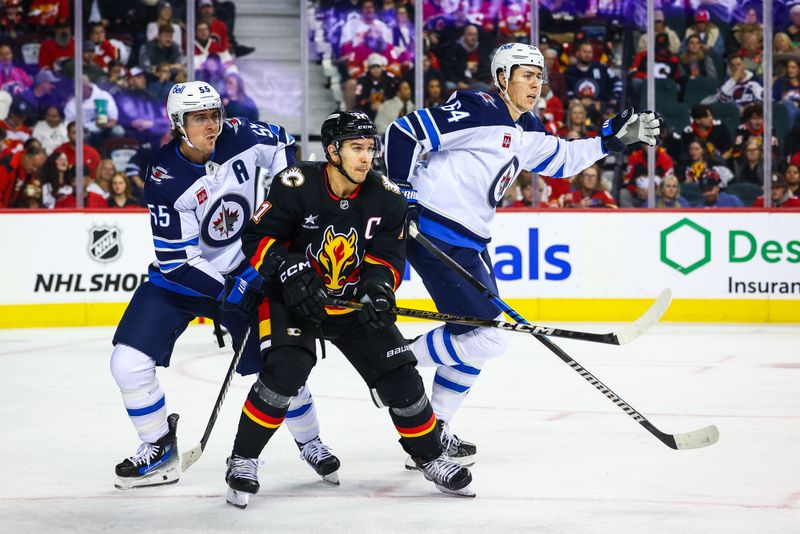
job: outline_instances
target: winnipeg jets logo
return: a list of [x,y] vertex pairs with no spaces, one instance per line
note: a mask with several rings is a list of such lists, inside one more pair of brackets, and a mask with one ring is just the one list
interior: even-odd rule
[[302,223],[302,227],[308,229],[318,229],[317,220],[320,215],[310,215],[304,218],[304,222]]
[[519,162],[515,156],[502,168],[495,178],[490,188],[487,200],[490,206],[494,208],[498,205],[520,171],[519,166]]
[[214,247],[223,247],[235,242],[240,237],[246,223],[251,217],[251,208],[246,198],[239,194],[230,193],[216,200],[207,210],[201,226],[201,238],[208,245]]

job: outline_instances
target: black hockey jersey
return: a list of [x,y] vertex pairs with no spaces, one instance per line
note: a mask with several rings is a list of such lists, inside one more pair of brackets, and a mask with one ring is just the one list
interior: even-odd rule
[[347,299],[352,298],[360,281],[367,278],[388,284],[396,290],[401,281],[405,266],[405,234],[406,202],[396,185],[385,177],[371,171],[351,196],[344,198],[337,197],[330,188],[327,175],[327,162],[302,162],[279,173],[273,181],[268,197],[256,211],[245,229],[242,239],[242,247],[252,266],[268,281],[272,279],[281,259],[290,253],[303,254],[323,278],[329,295]]

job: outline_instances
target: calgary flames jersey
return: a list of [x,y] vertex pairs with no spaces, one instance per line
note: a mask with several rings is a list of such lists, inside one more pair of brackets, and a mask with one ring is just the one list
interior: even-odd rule
[[[351,196],[344,198],[337,197],[330,188],[327,175],[327,162],[301,162],[280,172],[273,181],[268,197],[256,211],[245,229],[242,239],[242,247],[252,266],[268,280],[274,274],[265,259],[276,252],[302,254],[323,278],[329,295],[344,298],[352,298],[360,281],[366,278],[387,283],[396,290],[401,281],[405,266],[405,230],[406,202],[396,185],[385,177],[370,171],[364,181]],[[282,251],[272,247],[286,247]]]

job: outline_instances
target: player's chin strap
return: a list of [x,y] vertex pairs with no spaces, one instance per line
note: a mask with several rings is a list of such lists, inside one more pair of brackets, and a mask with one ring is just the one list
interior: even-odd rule
[[522,116],[527,112],[520,109],[514,104],[509,96],[508,97],[507,89],[503,89],[498,86],[499,90],[500,88],[500,93],[506,103],[511,106],[514,110]]
[[[193,144],[190,140],[184,128],[183,124],[178,124],[178,130],[180,131],[182,140],[186,142],[188,146],[193,149],[198,150]],[[216,140],[221,134],[223,127],[223,123],[225,119],[224,114],[224,108],[220,108],[220,113],[219,128],[217,133],[214,137],[215,143]],[[210,108],[213,109],[218,109],[216,108]]]
[[353,180],[345,170],[343,166],[343,159],[339,150],[339,146],[338,141],[335,141],[334,144],[335,151],[339,158],[339,164],[334,163],[330,156],[326,150],[326,157],[327,161],[343,175],[348,181],[354,185],[360,185],[360,182]]

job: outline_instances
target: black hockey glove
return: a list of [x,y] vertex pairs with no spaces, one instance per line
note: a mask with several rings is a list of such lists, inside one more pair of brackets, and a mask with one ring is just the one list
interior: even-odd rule
[[283,287],[282,293],[284,302],[293,312],[315,323],[321,323],[326,317],[324,306],[326,295],[324,282],[305,257],[298,255],[290,255],[279,268],[278,273],[279,280]]
[[417,196],[417,192],[413,187],[409,181],[403,180],[399,180],[394,183],[399,187],[402,194],[405,198],[408,204],[407,215],[407,222],[409,223],[413,222],[418,224],[419,216],[419,210]]
[[628,107],[621,113],[605,121],[602,126],[601,131],[603,148],[607,151],[621,152],[628,145],[640,142],[653,146],[657,143],[658,136],[660,132],[661,118],[655,113],[648,111],[636,114],[633,107]]
[[259,306],[263,299],[262,286],[263,279],[253,270],[252,273],[256,276],[248,276],[248,272],[238,276],[229,275],[225,280],[225,286],[218,299],[222,310],[228,312],[234,312],[248,320],[257,312]]
[[361,323],[374,328],[384,328],[394,323],[397,317],[393,311],[395,304],[395,296],[391,287],[384,283],[369,282],[357,291],[356,296],[363,305],[359,313],[359,319]]

